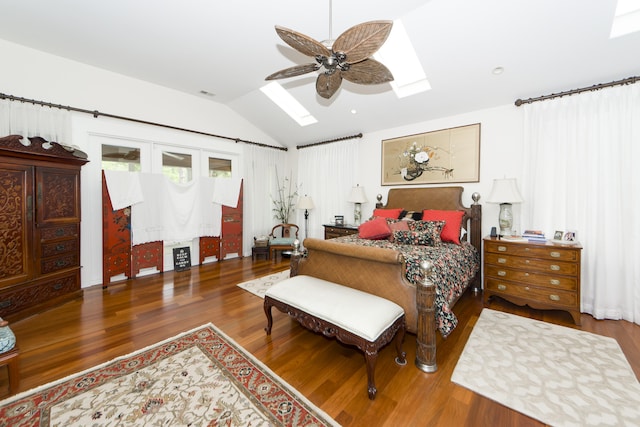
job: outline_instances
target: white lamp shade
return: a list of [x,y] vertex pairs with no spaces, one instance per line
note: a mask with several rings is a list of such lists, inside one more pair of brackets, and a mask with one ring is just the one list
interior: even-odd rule
[[304,209],[308,210],[316,208],[315,207],[312,198],[306,195],[305,195],[298,200],[297,207],[299,209]]
[[517,183],[515,178],[506,178],[502,179],[494,179],[492,190],[487,201],[489,203],[521,203],[524,201],[518,189]]
[[362,187],[358,186],[352,188],[351,192],[347,201],[349,202],[358,203],[367,203],[368,201],[363,187]]

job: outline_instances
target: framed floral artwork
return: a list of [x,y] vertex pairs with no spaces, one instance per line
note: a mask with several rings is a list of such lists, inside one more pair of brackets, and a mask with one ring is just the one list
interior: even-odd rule
[[480,146],[480,123],[389,139],[382,141],[382,170],[381,185],[423,184],[479,182]]

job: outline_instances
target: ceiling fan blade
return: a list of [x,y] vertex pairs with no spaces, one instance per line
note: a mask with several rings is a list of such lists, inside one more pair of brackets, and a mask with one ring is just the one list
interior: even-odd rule
[[373,59],[367,59],[354,64],[351,64],[348,70],[342,72],[342,77],[346,80],[354,83],[368,85],[379,84],[395,80],[389,69],[381,63]]
[[316,89],[318,94],[323,98],[328,99],[336,93],[339,88],[341,84],[342,80],[341,72],[337,70],[331,74],[323,73],[319,74],[316,83]]
[[331,55],[331,53],[329,49],[319,42],[305,35],[289,29],[276,25],[275,28],[277,33],[283,41],[296,50],[308,56],[314,57],[319,55],[327,57]]
[[298,65],[281,70],[274,73],[265,78],[265,80],[272,80],[284,78],[287,78],[304,74],[318,70],[320,68],[320,64],[316,63],[312,63],[310,64]]
[[346,56],[346,62],[351,64],[359,62],[371,56],[383,45],[391,31],[393,23],[392,21],[371,21],[356,25],[347,30],[339,36],[333,44],[332,49],[335,52],[343,52]]

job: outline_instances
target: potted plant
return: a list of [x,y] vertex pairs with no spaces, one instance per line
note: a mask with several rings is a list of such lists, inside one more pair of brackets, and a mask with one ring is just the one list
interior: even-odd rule
[[271,196],[275,207],[272,210],[274,214],[274,218],[278,220],[280,223],[285,224],[289,223],[289,217],[295,206],[295,200],[298,195],[298,187],[292,184],[291,173],[289,178],[285,177],[280,185],[280,181],[277,168],[276,169],[276,179],[278,183],[277,197]]

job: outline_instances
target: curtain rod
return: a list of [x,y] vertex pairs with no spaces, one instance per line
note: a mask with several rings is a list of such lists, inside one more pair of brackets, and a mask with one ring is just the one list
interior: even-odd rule
[[97,110],[90,110],[57,104],[31,99],[24,98],[0,93],[0,99],[6,99],[10,101],[16,101],[29,103],[46,107],[62,109],[70,111],[79,112],[93,115],[95,119],[100,116],[149,125],[207,136],[233,141],[237,143],[239,142],[286,151],[289,149],[285,147],[279,147],[238,138],[234,138],[195,130],[164,124],[138,119],[101,112]]
[[589,91],[593,91],[613,86],[633,84],[640,81],[640,76],[635,76],[633,77],[629,77],[621,80],[613,81],[609,83],[604,83],[593,85],[594,86],[580,88],[554,94],[547,95],[534,98],[530,98],[523,100],[518,98],[515,102],[516,107],[521,105],[549,99],[558,98],[563,96],[567,96]]
[[301,149],[331,143],[345,140],[358,138],[362,138],[363,134],[359,133],[354,135],[337,138],[334,139],[317,142],[304,145],[300,145],[296,146],[296,149]]

